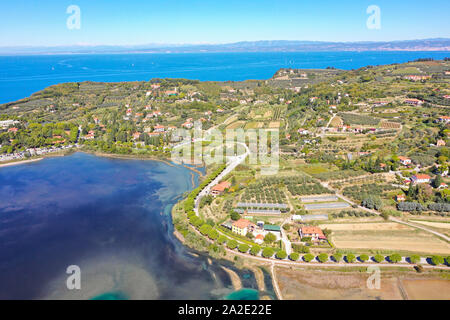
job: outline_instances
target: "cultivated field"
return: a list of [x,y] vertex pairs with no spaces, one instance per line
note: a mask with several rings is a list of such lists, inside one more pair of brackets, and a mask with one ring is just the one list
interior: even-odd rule
[[450,300],[450,280],[427,280],[415,279],[413,280],[402,280],[402,283],[408,297],[408,299],[415,300]]
[[446,255],[450,254],[450,245],[444,241],[429,233],[412,228],[407,226],[394,223],[345,223],[341,224],[324,224],[320,227],[333,230],[332,235],[332,240],[336,247],[340,249],[365,250],[402,251]]

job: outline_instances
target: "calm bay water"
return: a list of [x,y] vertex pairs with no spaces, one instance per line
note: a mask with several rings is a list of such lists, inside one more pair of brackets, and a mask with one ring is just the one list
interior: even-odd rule
[[[81,152],[70,156],[58,158],[49,158],[39,162],[9,167],[0,168],[0,299],[164,299],[222,299],[232,293],[230,279],[216,260],[209,264],[203,256],[195,256],[173,237],[170,212],[172,206],[183,192],[192,189],[192,172],[185,168],[154,161],[124,160],[96,157]],[[68,291],[66,287],[66,268],[70,265],[78,265],[81,269],[81,290]]]
[[64,82],[96,81],[111,82],[146,80],[153,78],[181,78],[216,81],[238,81],[250,79],[269,79],[279,68],[325,68],[330,66],[342,69],[352,69],[370,65],[375,65],[406,62],[420,58],[428,57],[439,59],[450,56],[450,52],[292,52],[286,53],[276,52],[274,53],[210,53],[188,54],[104,54],[82,55],[47,55],[25,56],[0,56],[0,103],[11,102],[28,96],[48,86]]

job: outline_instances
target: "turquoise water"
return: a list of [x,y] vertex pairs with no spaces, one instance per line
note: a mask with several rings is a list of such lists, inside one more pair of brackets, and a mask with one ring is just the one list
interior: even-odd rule
[[108,292],[91,298],[91,300],[128,300],[128,299],[123,293],[119,292]]
[[195,79],[205,81],[240,81],[250,79],[269,79],[279,68],[325,68],[330,66],[342,69],[352,69],[370,65],[375,65],[407,62],[419,58],[430,57],[436,59],[442,59],[449,56],[449,52],[286,52],[262,52],[258,53],[203,53],[181,54],[104,54],[80,55],[4,56],[0,56],[0,104],[24,98],[48,86],[64,82],[98,81],[102,82],[145,81],[154,78],[180,78]]
[[232,293],[227,296],[226,297],[227,300],[259,300],[259,291],[254,289],[247,289],[245,288],[240,290]]

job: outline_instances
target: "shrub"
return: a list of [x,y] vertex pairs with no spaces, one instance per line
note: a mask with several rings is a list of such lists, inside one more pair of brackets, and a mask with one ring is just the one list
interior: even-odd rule
[[202,235],[206,235],[210,233],[209,232],[213,229],[212,228],[209,224],[203,224],[200,228],[199,230]]
[[379,254],[375,255],[374,258],[375,262],[380,263],[384,260],[384,256],[383,256]]
[[439,265],[444,263],[444,258],[440,256],[436,255],[435,255],[431,257],[431,263],[434,265]]
[[296,261],[299,259],[299,253],[295,252],[291,253],[289,257],[291,259],[289,260]]
[[267,247],[263,249],[262,256],[266,258],[269,258],[273,256],[274,252],[273,248]]
[[309,253],[303,256],[303,260],[306,262],[311,262],[314,258],[315,257],[311,254]]
[[335,253],[334,255],[333,253],[333,258],[336,262],[340,262],[342,258],[342,254],[340,253]]
[[264,242],[268,243],[272,243],[276,240],[276,236],[272,233],[269,232],[264,238]]
[[254,245],[254,247],[253,245],[250,251],[251,254],[256,256],[261,250],[261,249],[258,245]]
[[450,266],[450,256],[447,256],[446,259],[446,264]]
[[236,248],[238,244],[236,240],[232,239],[228,240],[227,244],[228,248],[233,249],[235,249]]
[[238,249],[240,252],[245,253],[249,250],[250,246],[249,248],[249,245],[245,244],[239,244]]
[[228,238],[226,236],[222,235],[221,234],[218,238],[218,240],[217,240],[219,244],[222,244],[228,241]]
[[416,264],[417,263],[420,261],[420,256],[418,255],[414,255],[414,254],[409,257],[410,263]]
[[287,253],[283,250],[279,250],[276,254],[276,257],[279,259],[285,259],[287,257]]
[[347,254],[346,256],[346,260],[348,263],[352,263],[354,262],[356,258],[354,254]]
[[319,262],[323,263],[328,261],[328,254],[324,253],[322,253],[317,257],[319,261]]
[[359,256],[360,261],[365,262],[369,259],[369,256],[367,254],[363,254]]
[[393,263],[397,263],[401,261],[402,257],[398,254],[395,253],[395,254],[390,255],[389,257],[389,261]]

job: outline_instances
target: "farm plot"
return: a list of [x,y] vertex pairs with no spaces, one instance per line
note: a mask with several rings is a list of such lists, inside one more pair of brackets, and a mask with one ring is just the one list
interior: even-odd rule
[[350,206],[351,205],[346,202],[327,202],[323,203],[317,203],[305,204],[304,207],[307,210],[314,210],[333,209],[340,209],[349,208]]
[[378,125],[380,121],[380,119],[379,119],[365,115],[356,114],[350,113],[339,113],[338,115],[341,117],[344,122],[344,123],[361,125],[374,126]]
[[287,187],[288,191],[294,196],[308,195],[321,194],[331,194],[332,192],[328,189],[324,187],[313,179],[307,176],[301,177],[292,177],[285,179],[284,183]]
[[236,129],[244,127],[245,123],[245,121],[236,121],[232,123],[227,126],[226,129]]
[[444,241],[431,234],[406,226],[393,223],[362,223],[358,224],[352,223],[347,224],[330,224],[322,225],[323,228],[332,229],[332,241],[338,249],[370,250],[401,251],[416,252],[430,254],[441,254],[446,255],[450,253],[450,245]]
[[366,184],[350,186],[344,188],[343,193],[346,197],[350,197],[357,200],[361,201],[369,197],[378,196],[382,196],[386,192],[398,189],[398,188],[392,186],[387,184],[377,184]]

